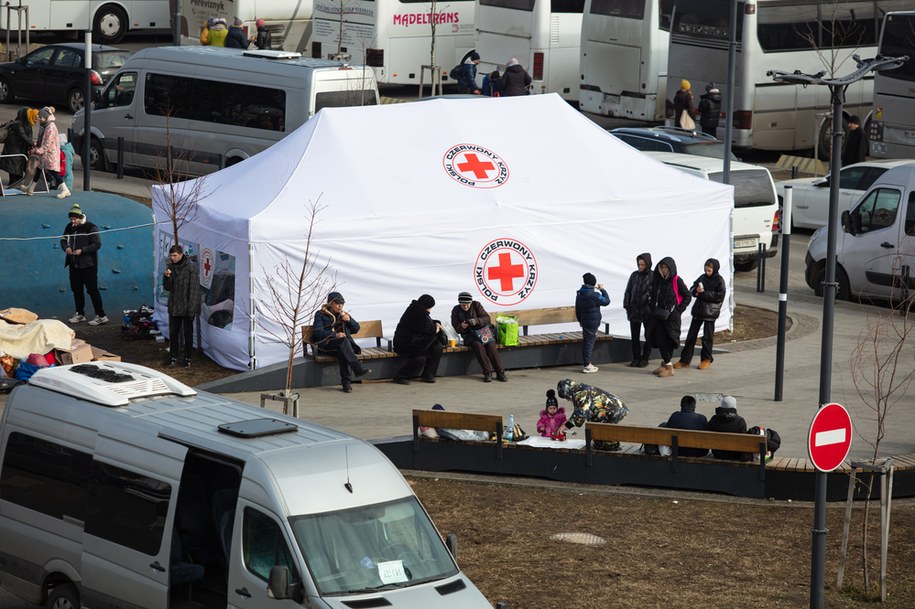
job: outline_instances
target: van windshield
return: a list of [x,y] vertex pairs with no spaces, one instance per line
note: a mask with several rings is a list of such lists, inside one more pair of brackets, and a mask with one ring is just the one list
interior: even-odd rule
[[[776,201],[769,174],[764,168],[756,170],[730,171],[730,180],[735,192],[735,208],[774,206]],[[719,183],[723,183],[723,174],[719,172],[709,173],[709,179]]]
[[456,575],[459,571],[431,521],[414,496],[398,500],[346,510],[290,518],[291,528],[320,595],[345,595],[411,586]]

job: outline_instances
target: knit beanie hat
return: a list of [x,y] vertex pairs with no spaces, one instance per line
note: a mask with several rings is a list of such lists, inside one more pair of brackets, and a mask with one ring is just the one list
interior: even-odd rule
[[207,18],[207,22],[206,22],[208,27],[212,27],[215,23],[217,18],[212,16]]
[[471,61],[476,61],[481,59],[481,58],[480,54],[475,51],[471,53],[470,58]]
[[235,16],[233,24],[239,27],[243,25],[243,21],[240,18],[236,17]]
[[345,300],[342,294],[335,291],[328,294],[327,301],[328,304],[335,303],[345,303]]
[[28,120],[31,125],[35,125],[37,121],[39,113],[39,109],[28,108],[26,113]]
[[721,401],[720,406],[721,409],[732,410],[736,412],[737,404],[736,399],[731,396],[724,396]]
[[590,286],[596,286],[596,278],[593,274],[589,272],[590,273],[585,273],[582,277],[584,284]]
[[55,113],[55,108],[51,106],[45,106],[40,109],[38,113],[38,117],[46,119]]
[[458,296],[458,302],[462,304],[468,304],[473,302],[473,296],[468,292],[460,292]]
[[75,218],[80,218],[84,217],[84,215],[80,208],[79,204],[74,204],[67,215],[72,218],[77,217]]
[[682,80],[681,81],[681,89],[688,91],[691,89],[691,84],[688,80],[684,79]]
[[507,67],[513,66],[516,65],[520,65],[519,61],[516,57],[512,57],[507,63]]
[[427,294],[423,294],[416,301],[422,308],[427,309],[432,309],[435,305],[435,301],[432,296]]
[[256,21],[256,27],[259,28],[264,27],[265,25],[265,20],[262,18],[258,18]]
[[551,406],[555,406],[558,407],[558,402],[555,391],[551,389],[546,392],[546,397],[547,397],[545,406],[548,408]]

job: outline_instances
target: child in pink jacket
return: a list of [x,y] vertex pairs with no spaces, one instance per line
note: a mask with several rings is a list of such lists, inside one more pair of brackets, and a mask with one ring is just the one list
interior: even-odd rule
[[550,389],[546,394],[547,397],[545,409],[540,412],[540,417],[537,424],[537,430],[542,437],[553,438],[565,431],[563,427],[567,419],[564,408],[559,407],[554,390]]

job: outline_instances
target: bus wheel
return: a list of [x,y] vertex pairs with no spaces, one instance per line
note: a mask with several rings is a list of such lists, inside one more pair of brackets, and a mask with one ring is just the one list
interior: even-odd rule
[[80,609],[79,595],[75,587],[71,584],[61,584],[55,586],[50,592],[47,603],[47,609]]
[[[818,156],[820,160],[830,162],[833,142],[832,115],[824,117],[820,124],[818,139]],[[847,124],[847,117],[843,113],[842,127],[844,135],[848,133]],[[843,145],[846,139],[843,136]]]
[[95,17],[93,31],[94,36],[98,37],[98,44],[114,44],[120,42],[124,37],[128,29],[128,23],[127,16],[121,7],[114,5],[105,5],[98,10]]

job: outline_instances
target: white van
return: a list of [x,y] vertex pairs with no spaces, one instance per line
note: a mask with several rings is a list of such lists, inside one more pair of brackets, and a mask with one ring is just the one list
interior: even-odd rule
[[[123,165],[163,171],[169,145],[176,173],[199,176],[226,167],[259,153],[299,127],[323,107],[376,105],[380,97],[372,69],[325,60],[304,58],[297,53],[267,50],[248,51],[215,47],[172,47],[144,48],[129,58],[94,103],[91,115],[91,144],[88,166],[106,171],[117,162],[118,138],[123,138]],[[83,155],[84,110],[75,113],[72,123],[75,149]]]
[[[764,167],[736,161],[730,161],[730,182],[735,188],[735,201],[732,222],[734,267],[739,271],[749,271],[757,267],[759,243],[765,244],[767,257],[774,257],[777,253],[779,234],[779,206],[774,184],[770,172]],[[642,153],[659,161],[708,180],[723,183],[723,159],[669,152],[646,151]]]
[[[909,296],[915,288],[915,164],[892,168],[881,175],[850,210],[842,211],[836,244],[836,268],[837,298],[849,300],[853,295],[900,300]],[[821,297],[825,279],[827,240],[827,227],[822,227],[813,233],[807,247],[805,281]]]
[[416,496],[395,467],[375,447],[351,436],[190,388],[156,371],[127,363],[97,362],[42,369],[10,395],[0,426],[0,584],[26,600],[55,609],[126,607],[157,609],[233,607],[251,609],[381,607],[491,609],[491,605],[459,568]]

